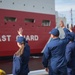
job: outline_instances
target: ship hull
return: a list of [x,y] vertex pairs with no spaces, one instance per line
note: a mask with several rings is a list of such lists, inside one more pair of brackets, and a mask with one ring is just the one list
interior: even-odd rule
[[[16,42],[16,40],[18,33],[17,35],[17,30],[21,27],[22,27],[24,31],[23,32],[23,36],[27,39],[30,46],[31,51],[30,49],[31,54],[40,53],[41,53],[41,52],[46,44],[50,37],[49,31],[53,28],[55,27],[55,15],[45,14],[37,13],[21,11],[10,10],[4,9],[0,9],[0,20],[1,18],[0,23],[0,56],[10,56],[14,54],[18,49]],[[50,26],[43,26],[42,23],[43,20],[47,20],[50,21]],[[25,22],[25,20],[25,19],[29,19],[30,20],[26,20],[27,21],[31,21],[29,22]],[[10,17],[11,19],[12,17],[12,21],[8,21]],[[33,21],[34,19],[34,23]]]

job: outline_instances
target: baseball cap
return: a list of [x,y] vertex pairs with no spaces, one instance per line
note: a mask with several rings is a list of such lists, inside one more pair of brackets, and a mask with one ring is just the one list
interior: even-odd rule
[[59,30],[56,28],[52,29],[49,33],[49,34],[53,34],[55,36],[59,36]]

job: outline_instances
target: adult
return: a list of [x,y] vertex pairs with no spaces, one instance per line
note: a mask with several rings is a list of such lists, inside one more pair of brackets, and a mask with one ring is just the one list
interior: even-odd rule
[[[29,71],[29,69],[28,65],[30,57],[30,47],[23,36],[19,36],[19,38],[18,36],[16,41],[19,48],[17,52],[16,51],[13,57],[13,75],[28,75]],[[19,31],[19,33],[20,33],[20,32]]]
[[52,29],[49,33],[51,34],[51,38],[52,38],[50,42],[47,44],[43,54],[42,62],[44,66],[46,71],[48,71],[49,68],[49,75],[67,75],[67,64],[66,66],[67,61],[66,63],[65,52],[66,46],[69,42],[71,38],[71,36],[69,30],[65,28],[63,23],[62,20],[60,25],[63,29],[65,33],[65,35],[66,35],[64,39],[60,39],[59,36],[59,30],[57,29]]
[[73,30],[70,29],[72,37],[73,38],[69,40],[71,41],[67,44],[66,49],[66,55],[67,63],[67,67],[68,75],[75,75],[75,40],[74,42],[75,38],[75,36],[74,38],[75,34],[71,31]]

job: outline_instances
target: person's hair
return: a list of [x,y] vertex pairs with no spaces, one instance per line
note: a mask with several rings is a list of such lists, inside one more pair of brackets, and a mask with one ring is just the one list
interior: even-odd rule
[[[21,49],[20,47],[16,53],[15,52],[16,56],[21,56],[23,53],[25,45],[24,43],[21,43]],[[24,45],[23,46],[23,44],[24,44]]]
[[58,35],[54,35],[54,37],[59,37],[59,33]]

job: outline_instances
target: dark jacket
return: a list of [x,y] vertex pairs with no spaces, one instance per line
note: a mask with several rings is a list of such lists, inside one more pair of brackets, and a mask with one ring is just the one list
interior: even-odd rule
[[75,42],[70,42],[66,47],[66,53],[67,65],[68,68],[75,69]]
[[13,75],[28,75],[29,69],[28,65],[30,57],[30,48],[28,44],[26,42],[25,46],[24,51],[22,55],[17,57],[18,56],[13,56]]
[[64,27],[64,31],[66,35],[67,36],[63,39],[57,38],[56,39],[52,39],[47,45],[43,54],[43,57],[42,62],[45,68],[49,67],[48,66],[52,68],[52,70],[56,73],[58,70],[59,69],[62,67],[64,67],[66,64],[65,52],[66,46],[69,42],[71,38],[70,32],[65,28]]

